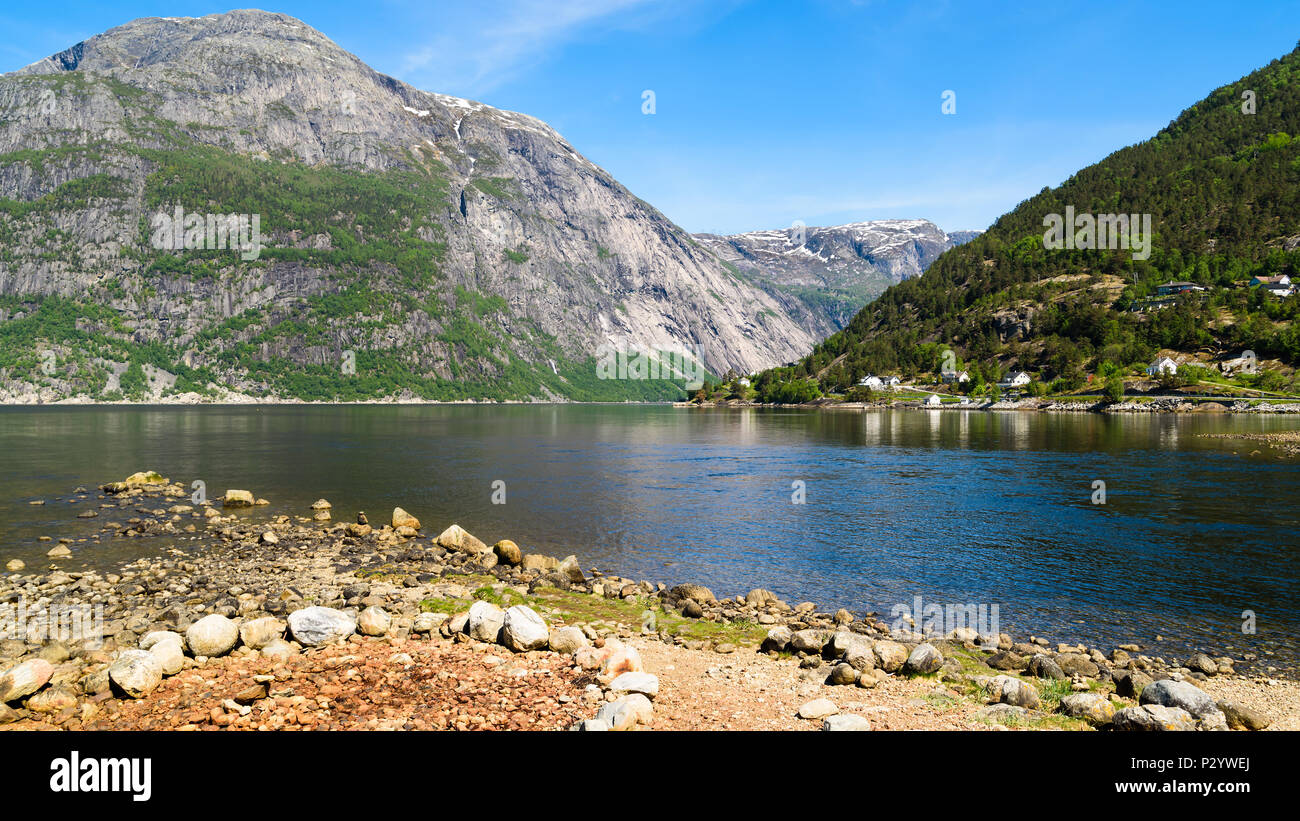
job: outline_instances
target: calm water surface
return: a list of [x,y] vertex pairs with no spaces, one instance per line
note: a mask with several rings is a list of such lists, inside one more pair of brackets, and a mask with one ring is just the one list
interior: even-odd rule
[[[705,582],[722,596],[766,586],[786,599],[885,615],[904,602],[998,604],[1002,629],[1106,646],[1130,640],[1178,655],[1191,648],[1260,653],[1266,664],[1295,669],[1300,625],[1300,464],[1255,443],[1201,437],[1203,433],[1276,431],[1300,429],[1300,418],[1211,415],[1118,416],[940,411],[683,410],[660,406],[571,406],[70,407],[0,410],[0,557],[45,567],[43,535],[76,537],[96,533],[103,524],[74,517],[94,501],[69,504],[70,492],[152,468],[177,481],[205,480],[211,498],[231,487],[248,489],[272,502],[255,513],[306,514],[313,499],[327,497],[340,521],[363,509],[378,522],[397,504],[417,515],[434,535],[454,520],[488,543],[511,537],[528,551],[578,555],[584,564],[640,579]],[[103,566],[163,549],[167,539],[107,539],[77,545],[65,566]],[[1258,635],[1242,635],[1242,611],[1257,613]],[[1106,482],[1107,504],[1091,504],[1094,480]],[[493,482],[505,481],[506,505],[492,505]],[[805,482],[806,504],[792,504],[792,482]]]

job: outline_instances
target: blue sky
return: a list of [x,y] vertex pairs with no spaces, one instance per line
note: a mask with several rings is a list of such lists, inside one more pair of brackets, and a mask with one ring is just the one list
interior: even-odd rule
[[[1293,49],[1300,36],[1297,2],[1253,2],[1241,8],[1219,2],[969,2],[869,0],[778,2],[731,0],[463,0],[457,3],[374,0],[367,3],[279,2],[261,7],[299,17],[378,69],[424,89],[467,97],[543,118],[630,189],[688,230],[725,232],[889,218],[929,218],[948,230],[983,227],[1024,199],[1117,149],[1150,136],[1206,93]],[[226,4],[176,1],[7,5],[0,13],[0,71],[13,70],[127,20],[144,16],[197,16],[229,10]],[[941,113],[941,94],[955,91],[956,114]],[[641,113],[644,90],[655,91],[655,114]]]

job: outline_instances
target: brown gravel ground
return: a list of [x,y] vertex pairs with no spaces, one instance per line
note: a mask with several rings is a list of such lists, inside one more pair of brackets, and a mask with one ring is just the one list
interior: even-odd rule
[[819,730],[822,722],[799,719],[796,713],[803,704],[817,698],[828,698],[844,713],[856,713],[868,718],[873,729],[919,730],[997,729],[973,717],[982,705],[961,701],[934,680],[895,677],[870,690],[852,686],[830,686],[821,682],[830,669],[822,666],[812,681],[801,680],[797,662],[756,653],[750,648],[724,655],[709,651],[687,649],[656,642],[635,642],[648,669],[660,677],[660,691],[655,703],[655,730]]
[[[303,730],[519,730],[558,730],[595,715],[601,697],[587,691],[594,674],[576,669],[571,658],[547,651],[513,654],[499,646],[466,641],[360,638],[279,661],[255,655],[214,659],[169,678],[147,698],[136,701],[105,698],[84,703],[78,715],[24,719],[1,730]],[[1051,715],[1046,721],[1007,727],[980,717],[984,704],[930,678],[890,677],[873,689],[823,684],[828,667],[803,672],[793,658],[775,658],[744,647],[727,655],[638,638],[628,641],[640,651],[646,669],[659,677],[653,730],[817,730],[822,721],[797,718],[798,707],[817,698],[829,699],[843,712],[866,716],[874,730],[954,730],[1077,729],[1083,726]],[[1217,699],[1237,700],[1269,717],[1275,730],[1300,730],[1300,683],[1215,676],[1197,684]],[[231,702],[245,702],[243,714]]]
[[[441,640],[391,642],[371,639],[360,639],[297,656],[283,663],[258,656],[216,659],[167,679],[146,698],[137,701],[106,699],[90,708],[93,714],[65,722],[66,729],[113,730],[313,729],[318,730],[561,729],[595,713],[596,706],[582,699],[591,674],[577,672],[569,658],[545,651],[515,655],[497,646]],[[273,676],[267,697],[252,699],[246,716],[221,706],[260,684],[253,676]],[[42,729],[51,725],[28,719],[5,729]]]

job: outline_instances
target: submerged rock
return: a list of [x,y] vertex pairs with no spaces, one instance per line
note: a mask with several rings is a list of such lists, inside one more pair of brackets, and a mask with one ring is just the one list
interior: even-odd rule
[[250,491],[238,489],[228,489],[222,499],[223,508],[245,508],[254,506],[256,501],[253,495]]

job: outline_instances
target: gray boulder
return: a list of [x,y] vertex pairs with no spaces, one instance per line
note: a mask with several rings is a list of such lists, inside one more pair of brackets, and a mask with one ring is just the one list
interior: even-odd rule
[[620,731],[633,729],[637,724],[649,725],[653,716],[653,708],[649,700],[644,695],[634,693],[602,705],[595,718],[606,723],[611,730]]
[[239,630],[240,638],[243,644],[252,649],[260,650],[275,640],[283,637],[286,629],[286,623],[274,616],[268,616],[241,623]]
[[910,675],[927,675],[937,672],[943,665],[943,657],[935,647],[927,642],[917,646],[911,653],[904,664],[903,672]]
[[358,619],[358,631],[367,636],[378,637],[386,635],[392,626],[392,616],[381,607],[372,605],[363,610]]
[[356,633],[357,619],[347,612],[321,606],[312,606],[292,612],[288,619],[290,633],[295,641],[304,646],[318,646],[346,638]]
[[183,639],[179,634],[167,631],[156,631],[148,634],[141,640],[140,649],[147,651],[158,660],[164,676],[170,676],[179,673],[183,668],[185,659]]
[[790,645],[793,650],[813,654],[821,654],[829,638],[828,631],[815,629],[806,629],[792,633]]
[[999,651],[991,655],[986,662],[993,669],[1005,671],[1013,671],[1024,670],[1027,668],[1028,662],[1024,657],[1012,651]]
[[1144,689],[1139,699],[1139,705],[1157,705],[1180,708],[1195,717],[1199,718],[1217,709],[1214,700],[1209,694],[1189,683],[1170,680],[1155,681]]
[[841,714],[825,717],[821,729],[828,732],[841,731],[867,731],[871,729],[869,721],[863,716],[851,714]]
[[909,656],[906,646],[898,642],[889,640],[875,642],[873,649],[877,662],[877,667],[887,672],[896,672],[902,668]]
[[1002,703],[1029,709],[1036,709],[1039,705],[1039,696],[1035,687],[1027,682],[1015,677],[1004,675],[1000,675],[991,679],[986,685],[986,692],[990,701],[996,703]]
[[1271,723],[1270,719],[1257,711],[1236,702],[1224,700],[1217,702],[1216,706],[1224,715],[1228,727],[1235,730],[1251,730],[1256,731],[1266,729]]
[[36,692],[49,681],[55,669],[47,660],[37,658],[18,664],[0,673],[0,704],[17,701]]
[[466,625],[466,632],[474,639],[486,642],[496,642],[501,629],[504,623],[505,613],[496,605],[489,602],[480,600],[475,602],[470,608]]
[[1068,678],[1057,662],[1050,657],[1039,653],[1030,659],[1026,669],[1030,676],[1042,679],[1064,680]]
[[610,682],[609,689],[616,693],[638,693],[650,699],[654,699],[658,695],[659,681],[656,675],[643,672],[626,672],[619,675]]
[[1196,729],[1196,720],[1186,711],[1177,707],[1168,707],[1156,704],[1147,704],[1137,707],[1130,707],[1117,711],[1112,721],[1115,730],[1124,731],[1156,732],[1163,731],[1192,731]]
[[500,634],[502,644],[516,653],[547,648],[549,641],[549,629],[542,617],[530,608],[522,605],[517,605],[509,608],[503,616]]
[[773,653],[786,651],[790,646],[793,639],[793,632],[787,627],[782,625],[771,628],[762,643],[761,648],[764,652]]

